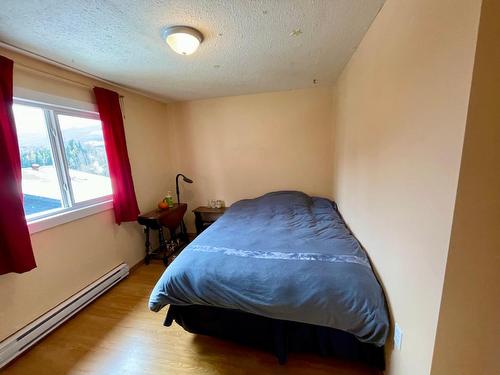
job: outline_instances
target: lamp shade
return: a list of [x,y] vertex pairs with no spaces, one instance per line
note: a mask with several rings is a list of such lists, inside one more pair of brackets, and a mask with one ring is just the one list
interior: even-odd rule
[[189,55],[195,52],[198,48],[200,44],[203,40],[203,35],[197,30],[193,28],[185,26],[172,26],[174,27],[169,27],[163,30],[162,35],[165,41],[170,47],[173,51],[179,54],[184,55]]

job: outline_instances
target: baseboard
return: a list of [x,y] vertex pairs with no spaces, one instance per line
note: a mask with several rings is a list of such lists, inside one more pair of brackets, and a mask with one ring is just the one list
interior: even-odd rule
[[126,277],[129,273],[129,267],[125,264],[121,264],[74,295],[35,320],[22,329],[0,342],[0,369],[35,344],[90,303]]

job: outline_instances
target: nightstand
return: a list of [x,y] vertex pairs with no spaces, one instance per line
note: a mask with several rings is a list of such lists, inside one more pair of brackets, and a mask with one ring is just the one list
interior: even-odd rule
[[225,207],[221,208],[212,208],[204,206],[200,206],[192,211],[195,215],[195,221],[196,231],[198,235],[221,216],[223,215],[226,209]]

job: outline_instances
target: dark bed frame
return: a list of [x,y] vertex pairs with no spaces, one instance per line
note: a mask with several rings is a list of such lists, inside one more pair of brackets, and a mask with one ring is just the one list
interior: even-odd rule
[[381,370],[385,369],[384,347],[378,347],[372,344],[362,343],[351,334],[336,329],[303,323],[268,318],[240,311],[209,306],[193,305],[188,306],[170,305],[164,325],[168,327],[175,321],[187,331],[196,334],[207,335],[229,340],[242,344],[258,347],[273,352],[277,357],[280,364],[286,363],[288,352],[313,352],[325,356],[333,356],[337,358],[359,362]]

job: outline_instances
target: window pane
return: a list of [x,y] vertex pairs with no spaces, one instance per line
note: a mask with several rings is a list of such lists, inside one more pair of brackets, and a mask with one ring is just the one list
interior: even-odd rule
[[100,197],[112,194],[111,184],[109,176],[108,165],[104,145],[101,122],[99,120],[67,115],[58,114],[58,119],[63,138],[66,157],[68,164],[75,202],[81,202]]
[[63,207],[60,186],[57,173],[55,167],[44,112],[41,108],[22,105],[14,104],[13,109],[21,157],[22,175],[22,187],[24,198],[24,207],[26,216],[29,218],[45,212]]

